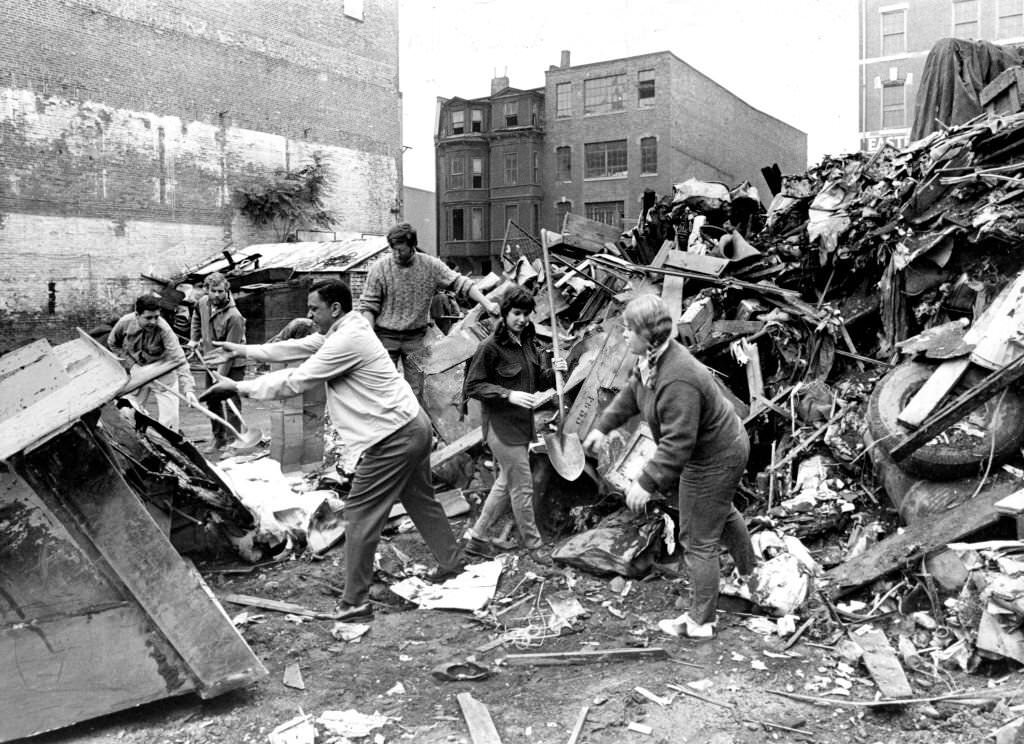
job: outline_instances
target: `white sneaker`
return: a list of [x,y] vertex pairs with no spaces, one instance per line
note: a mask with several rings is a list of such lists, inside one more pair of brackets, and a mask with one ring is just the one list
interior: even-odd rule
[[659,621],[658,626],[664,633],[676,637],[684,637],[696,639],[712,639],[715,634],[715,623],[697,623],[691,619],[687,612],[676,618]]

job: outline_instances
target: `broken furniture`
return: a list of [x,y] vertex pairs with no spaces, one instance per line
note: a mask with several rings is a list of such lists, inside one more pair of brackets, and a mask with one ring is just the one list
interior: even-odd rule
[[9,741],[156,700],[195,691],[206,699],[265,677],[266,671],[236,630],[197,572],[182,560],[122,476],[99,432],[97,409],[122,390],[129,376],[88,338],[80,338],[52,349],[42,340],[0,358],[0,400],[4,400],[0,458],[0,653],[6,673],[0,677],[0,741]]

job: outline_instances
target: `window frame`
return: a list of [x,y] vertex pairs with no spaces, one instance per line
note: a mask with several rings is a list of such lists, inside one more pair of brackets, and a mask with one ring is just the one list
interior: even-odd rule
[[569,82],[557,83],[555,87],[555,119],[572,118],[572,81]]
[[483,110],[479,108],[471,108],[470,132],[475,133],[479,133],[483,131]]
[[483,222],[484,216],[484,211],[483,207],[470,207],[469,240],[475,241],[479,241],[483,240],[484,230]]
[[[507,101],[503,102],[503,115],[506,128],[518,126],[519,104],[519,100]],[[514,114],[508,113],[514,109]]]
[[[599,222],[621,229],[625,216],[625,202],[620,200],[610,200],[612,201],[592,202],[586,202],[584,205],[584,213],[587,219]],[[598,213],[615,208],[617,215],[614,222],[609,222],[601,218],[602,214]]]
[[[465,109],[453,109],[449,111],[449,123],[451,136],[465,134]],[[455,122],[458,116],[458,124]]]
[[[657,175],[658,171],[658,138],[655,136],[646,136],[640,138],[639,144],[640,148],[640,175]],[[651,143],[653,146],[653,156],[651,159],[651,152],[649,149],[645,151],[645,143]],[[653,169],[649,169],[646,167],[653,158]]]
[[[590,143],[584,143],[584,180],[608,178],[628,178],[628,141],[623,139]],[[618,152],[621,145],[622,159],[622,170],[610,170],[614,166],[609,166],[609,154],[613,152],[611,145],[615,147],[614,152]],[[592,171],[592,156],[597,156],[600,152],[603,165],[599,174]]]
[[561,182],[572,182],[572,147],[567,145],[555,147],[555,180]]
[[[484,188],[483,177],[483,157],[470,157],[470,174],[471,184],[470,188],[476,189],[480,189]],[[479,170],[476,166],[479,165]]]
[[[637,107],[644,108],[654,106],[656,102],[656,81],[654,69],[638,70],[637,77]],[[649,95],[644,95],[645,91],[645,84],[650,83],[650,90]]]
[[[594,116],[625,111],[624,95],[625,85],[625,73],[616,73],[608,75],[583,80],[583,112],[584,116]],[[593,100],[597,98],[602,98],[605,100]],[[602,91],[601,95],[597,94]]]
[[508,186],[518,185],[519,172],[518,157],[518,152],[514,151],[509,151],[504,153],[503,162],[503,185]]
[[[997,26],[996,31],[996,39],[1002,39],[1019,38],[1024,37],[1024,0],[1012,0],[1010,1],[1018,3],[1016,12],[1010,13],[1004,13],[1004,4],[1009,0],[998,0],[997,4],[996,17]],[[1014,18],[1018,19],[1018,33],[1014,34],[1007,34],[1002,31],[1005,19]]]
[[540,184],[541,180],[540,155],[540,151],[532,151],[532,172],[533,178],[532,183],[536,184]]
[[[879,27],[880,55],[884,57],[893,55],[906,54],[908,47],[908,32],[907,19],[908,15],[907,8],[903,7],[892,7],[887,9],[879,8]],[[886,33],[885,21],[887,16],[895,16],[898,14],[902,16],[902,30],[899,34],[891,33]],[[886,39],[895,37],[898,36],[902,37],[901,49],[889,51],[886,47]]]
[[[907,87],[903,81],[895,81],[891,82],[883,82],[880,98],[880,128],[883,130],[896,129],[903,129],[907,127]],[[885,93],[888,88],[890,90],[899,88],[902,93],[902,101],[900,107],[902,124],[896,125],[886,125],[886,113],[893,108],[892,104],[887,105]]]
[[[971,40],[976,40],[981,38],[981,25],[980,21],[981,11],[981,4],[980,0],[952,0],[951,5],[951,31],[950,35],[955,38]],[[964,21],[957,22],[957,6],[965,6],[970,3],[975,7],[975,19],[969,23],[974,23],[976,33],[972,36],[964,36],[957,33],[958,26],[966,25]]]
[[[449,240],[453,242],[458,242],[465,241],[465,209],[462,207],[452,207],[449,212],[449,219],[448,230]],[[456,235],[456,228],[458,222],[458,228],[459,236]]]
[[449,157],[449,166],[446,186],[447,190],[460,190],[465,188],[465,158],[461,155]]

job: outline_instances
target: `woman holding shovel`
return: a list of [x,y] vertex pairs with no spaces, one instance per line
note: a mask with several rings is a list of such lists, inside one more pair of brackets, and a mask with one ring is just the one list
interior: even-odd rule
[[[494,557],[496,549],[487,537],[488,531],[510,506],[524,546],[533,560],[543,565],[551,565],[551,555],[544,548],[534,515],[532,478],[528,447],[535,437],[533,411],[537,398],[536,391],[550,388],[556,367],[543,365],[541,352],[530,317],[535,307],[534,295],[518,285],[506,292],[500,304],[500,320],[492,335],[482,342],[471,360],[464,387],[465,396],[480,400],[482,408],[482,426],[485,438],[497,462],[498,473],[477,522],[467,530],[465,552],[482,557]],[[557,365],[560,371],[565,371],[565,361],[559,358]]]
[[681,538],[692,589],[690,610],[677,618],[660,621],[659,627],[670,635],[703,638],[714,637],[720,573],[719,543],[725,543],[741,576],[748,576],[754,569],[753,547],[743,518],[731,501],[747,464],[749,443],[743,424],[713,374],[674,338],[675,329],[666,303],[652,294],[633,299],[626,307],[623,316],[629,350],[639,358],[625,385],[611,402],[584,441],[584,449],[596,454],[607,434],[639,412],[650,428],[658,447],[625,497],[628,507],[641,512],[657,491],[677,490]]

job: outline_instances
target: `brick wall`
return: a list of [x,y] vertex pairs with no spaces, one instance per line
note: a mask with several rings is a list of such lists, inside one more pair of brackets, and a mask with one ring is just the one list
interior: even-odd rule
[[299,166],[317,151],[325,155],[335,174],[328,206],[340,217],[339,230],[381,233],[392,223],[400,178],[400,98],[397,87],[397,13],[395,0],[366,0],[363,22],[344,16],[341,4],[319,0],[227,0],[215,3],[181,0],[0,0],[6,32],[0,51],[0,253],[0,350],[42,335],[58,340],[70,338],[74,324],[89,326],[127,310],[138,292],[154,286],[139,275],[169,276],[224,247],[279,240],[271,230],[257,230],[232,207],[232,191],[277,168]]

